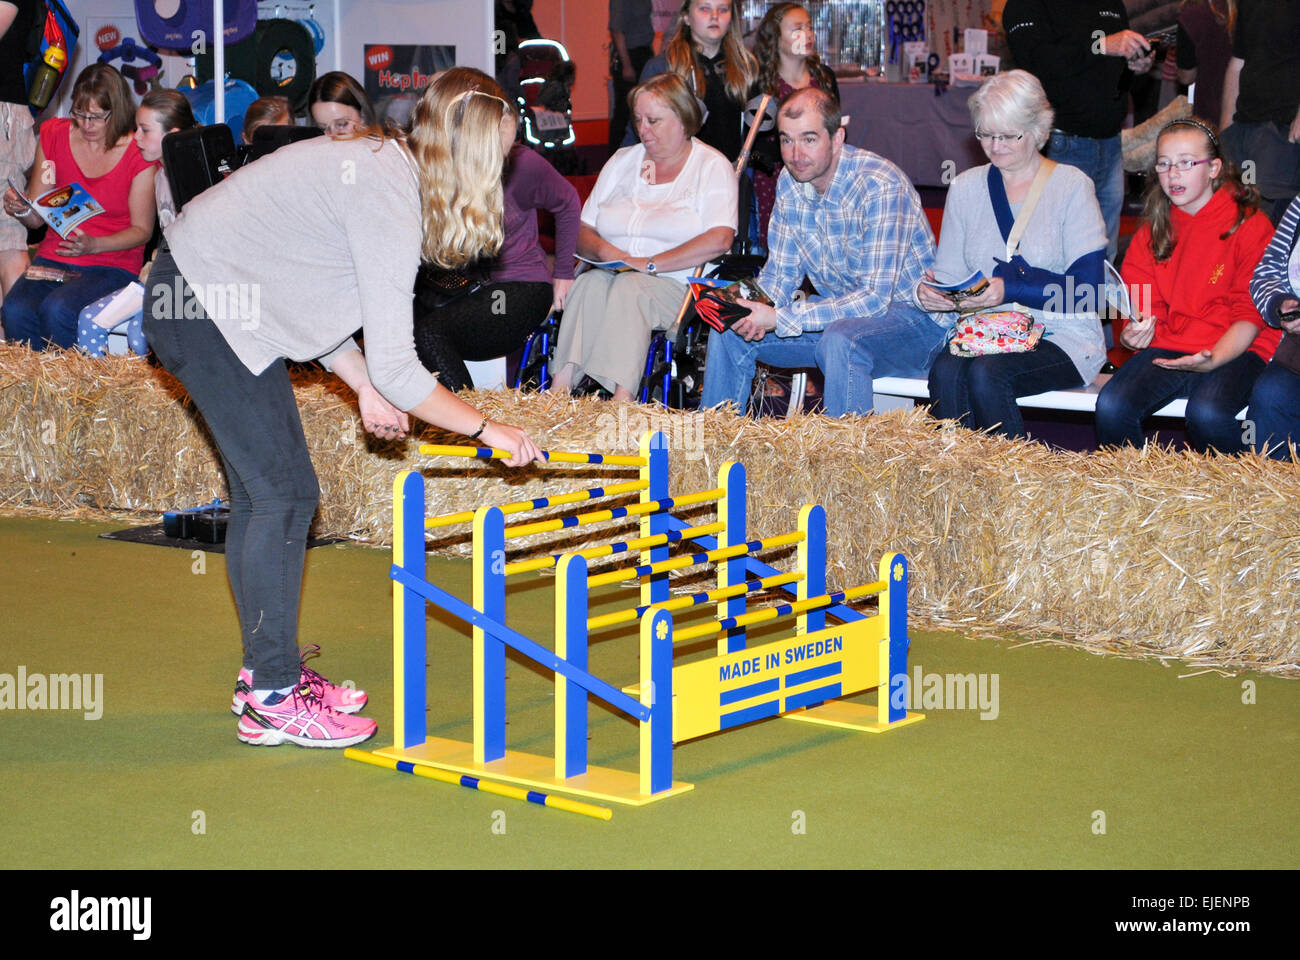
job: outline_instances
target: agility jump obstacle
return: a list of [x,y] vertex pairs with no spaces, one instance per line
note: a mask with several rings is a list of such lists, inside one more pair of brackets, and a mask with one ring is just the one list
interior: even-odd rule
[[[890,677],[907,675],[907,561],[901,553],[887,553],[880,561],[877,581],[834,593],[825,592],[826,528],[824,508],[805,504],[796,531],[751,541],[746,534],[745,470],[738,462],[723,464],[714,489],[674,496],[668,491],[668,446],[662,433],[646,433],[637,456],[546,452],[548,461],[639,467],[639,479],[426,519],[424,477],[417,471],[400,472],[394,483],[394,744],[373,754],[406,765],[429,767],[631,805],[645,804],[693,789],[672,779],[673,744],[774,716],[866,732],[881,732],[924,719],[890,698]],[[428,736],[426,719],[427,602],[444,609],[473,627],[473,741],[463,742]],[[507,646],[555,675],[555,754],[549,758],[506,749],[505,652]],[[556,570],[554,651],[505,625],[506,577],[551,566]],[[637,721],[641,735],[637,772],[593,766],[587,760],[588,701],[593,696]],[[426,530],[473,524],[473,598],[469,603],[425,580]],[[508,539],[638,517],[640,537],[521,562],[505,562]],[[640,622],[640,682],[621,688],[588,672],[588,636],[593,629]],[[638,581],[640,605],[589,619],[589,589],[602,584]],[[560,505],[577,504],[636,492],[638,503],[508,526],[505,517]],[[671,598],[669,571],[710,563],[717,571],[717,589]],[[793,635],[754,646],[747,644],[747,626],[794,616]],[[717,637],[717,656],[674,665],[674,645]],[[757,551],[797,545],[796,569],[785,573],[758,561]],[[421,445],[423,454],[491,459],[509,455],[489,448]],[[707,623],[674,629],[673,612],[711,603],[717,616]],[[794,595],[791,602],[747,611],[747,595],[775,588]],[[670,511],[715,502],[716,521],[693,526]],[[636,565],[590,573],[588,560],[627,554],[638,558]],[[878,613],[869,617],[844,605],[847,601],[878,595]],[[669,559],[669,544],[690,541],[701,551]],[[876,706],[840,699],[870,689],[878,689]],[[841,622],[827,627],[828,614]]]

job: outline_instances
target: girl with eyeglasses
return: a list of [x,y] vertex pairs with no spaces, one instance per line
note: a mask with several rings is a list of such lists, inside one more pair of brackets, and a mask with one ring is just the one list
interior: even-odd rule
[[1138,352],[1121,366],[1099,393],[1096,409],[1097,434],[1100,445],[1143,445],[1142,421],[1177,398],[1187,398],[1186,427],[1189,444],[1199,452],[1237,453],[1245,449],[1243,429],[1235,417],[1247,405],[1253,387],[1278,345],[1280,333],[1266,325],[1250,296],[1250,278],[1272,236],[1274,227],[1259,210],[1259,191],[1242,183],[1238,170],[1222,156],[1217,131],[1201,120],[1185,119],[1167,124],[1158,137],[1155,166],[1146,201],[1145,220],[1128,248],[1122,272],[1136,316],[1117,333],[1120,344]]
[[[410,415],[481,444],[510,452],[509,465],[523,465],[541,456],[536,444],[517,427],[497,423],[457,397],[421,365],[412,339],[412,291],[422,258],[452,270],[502,246],[502,166],[515,131],[515,110],[495,96],[449,92],[435,80],[420,96],[409,135],[374,132],[341,140],[319,137],[281,147],[191,199],[165,234],[167,244],[149,276],[143,329],[160,362],[183,384],[218,447],[230,488],[231,512],[226,541],[226,567],[237,608],[244,653],[230,709],[238,715],[236,738],[248,744],[343,748],[374,736],[375,721],[356,715],[366,704],[365,693],[334,684],[303,664],[299,647],[298,618],[307,533],[319,499],[319,489],[285,361],[319,360],[357,393],[363,429],[382,439],[401,440],[410,428]],[[351,335],[360,327],[364,334],[364,356]]]
[[308,94],[308,109],[314,124],[328,136],[337,139],[350,136],[378,125],[378,118],[375,110],[361,85],[350,75],[341,71],[334,71],[319,76],[313,83]]
[[[94,63],[80,73],[73,88],[71,118],[51,118],[43,123],[26,195],[34,198],[78,181],[104,209],[63,238],[50,228],[38,248],[34,265],[67,272],[63,282],[23,276],[5,297],[2,322],[6,339],[39,349],[74,346],[81,308],[130,283],[142,268],[144,246],[152,234],[155,220],[154,165],[144,158],[134,140],[135,108],[126,79],[114,67]],[[4,190],[4,212],[32,230],[44,222],[12,187]]]

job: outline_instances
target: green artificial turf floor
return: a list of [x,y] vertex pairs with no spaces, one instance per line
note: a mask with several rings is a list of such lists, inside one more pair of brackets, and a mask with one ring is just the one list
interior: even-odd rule
[[[683,744],[675,749],[675,777],[696,784],[689,794],[640,808],[613,806],[613,821],[603,822],[360,765],[334,751],[251,747],[236,741],[229,700],[239,662],[236,621],[221,556],[98,539],[115,525],[0,518],[0,607],[4,612],[0,674],[103,674],[102,717],[89,721],[80,710],[0,710],[0,759],[7,788],[0,825],[0,868],[226,868],[246,865],[242,851],[256,850],[271,863],[310,847],[312,866],[385,868],[642,867],[886,867],[1293,868],[1300,864],[1300,822],[1296,794],[1300,684],[1252,674],[1179,678],[1185,667],[1100,657],[1057,646],[1025,646],[913,629],[910,665],[927,673],[998,675],[997,717],[982,720],[978,709],[928,710],[925,722],[879,735],[857,734],[776,719]],[[367,747],[391,744],[391,596],[388,552],[340,544],[309,551],[301,639],[322,644],[321,672],[366,688],[381,732]],[[430,733],[468,740],[470,646],[462,629],[431,623]],[[509,747],[545,755],[551,751],[552,686],[549,675],[515,660],[509,667]],[[630,721],[592,706],[592,762],[635,769],[637,734]],[[549,643],[552,580],[536,575],[511,590],[510,625]],[[594,638],[592,669],[620,685],[636,680],[635,641],[627,634]],[[430,559],[429,578],[462,597],[470,591],[465,561]],[[592,613],[635,602],[633,592],[613,590]]]

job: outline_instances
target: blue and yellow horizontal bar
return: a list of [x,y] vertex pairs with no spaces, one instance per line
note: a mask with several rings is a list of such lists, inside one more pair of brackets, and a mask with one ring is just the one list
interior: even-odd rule
[[593,587],[657,574],[690,566],[738,557],[748,553],[802,542],[805,535],[801,532],[789,533],[705,552],[685,555],[654,563],[619,569],[590,576],[587,585]]
[[[718,522],[682,530],[669,532],[612,544],[608,544],[576,551],[575,555],[590,559],[598,558],[661,545],[695,537],[720,532],[726,528],[726,523]],[[505,575],[509,575],[554,567],[565,554],[557,554],[546,557],[529,560],[507,563],[504,568]]]
[[674,644],[710,636],[728,630],[798,614],[814,609],[850,601],[885,591],[888,586],[887,581],[878,581],[837,592],[777,606],[674,631]]
[[768,577],[732,586],[675,598],[662,603],[628,608],[588,619],[587,626],[589,631],[637,620],[652,606],[671,611],[675,611],[742,595],[751,592],[756,592],[796,582],[803,579],[804,573],[795,572]]
[[642,704],[585,670],[576,666],[522,634],[488,616],[456,596],[395,564],[390,567],[389,576],[393,580],[414,593],[505,644],[545,668],[558,673],[616,709],[641,722],[649,722],[651,714],[650,707]]
[[[602,464],[639,467],[647,464],[647,458],[635,455],[618,455],[542,450],[542,456],[546,461],[585,464]],[[439,456],[449,456],[482,459],[503,459],[511,456],[509,451],[499,449],[469,446],[422,444],[419,448],[420,454]]]
[[[498,508],[507,515],[628,493],[638,492],[647,488],[649,482],[642,480],[635,480],[546,497],[504,504]],[[426,519],[425,525],[428,529],[472,522],[475,511],[464,511],[458,513],[448,514]]]
[[506,538],[520,537],[612,520],[658,512],[699,503],[714,501],[722,497],[727,492],[722,487],[714,489],[589,513],[518,525],[504,528]]
[[343,755],[349,759],[391,770],[468,788],[482,792],[519,800],[607,821],[612,818],[612,811],[606,807],[465,775],[460,775],[434,767],[392,759],[354,748],[346,748]]

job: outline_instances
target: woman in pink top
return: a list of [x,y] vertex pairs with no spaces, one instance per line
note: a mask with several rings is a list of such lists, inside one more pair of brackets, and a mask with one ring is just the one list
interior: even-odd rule
[[[63,282],[24,276],[12,289],[3,304],[3,323],[6,339],[42,349],[48,346],[69,347],[75,345],[78,315],[84,306],[131,282],[141,270],[144,246],[153,231],[155,214],[154,165],[144,159],[133,138],[135,111],[127,83],[117,69],[96,63],[82,71],[73,88],[71,118],[48,119],[41,127],[40,140],[27,189],[28,197],[38,197],[58,187],[79,182],[104,209],[63,238],[49,228],[32,264],[66,272]],[[4,211],[30,228],[40,227],[42,220],[11,187],[4,194]]]

